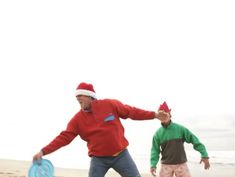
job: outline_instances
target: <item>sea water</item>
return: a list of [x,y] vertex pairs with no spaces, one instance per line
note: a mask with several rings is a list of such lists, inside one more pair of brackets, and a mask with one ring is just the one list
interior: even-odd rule
[[[209,159],[212,166],[214,164],[227,165],[231,165],[235,167],[235,130],[231,128],[227,129],[195,129],[197,128],[193,129],[194,134],[195,134],[206,147],[209,155]],[[133,158],[134,158],[137,164],[139,169],[144,172],[148,172],[149,171],[150,163],[150,152],[144,152],[143,150],[143,153],[133,154]],[[199,152],[193,149],[193,145],[185,143],[185,150],[187,155],[188,163],[197,164],[199,164],[201,157]]]
[[[215,164],[234,165],[235,168],[235,130],[232,128],[221,129],[205,128],[194,128],[191,130],[200,140],[206,146],[210,159],[211,165]],[[89,168],[90,159],[87,154],[87,149],[86,144],[79,140],[75,140],[72,144],[52,154],[45,157],[50,159],[54,164],[56,166],[68,168],[85,169]],[[140,126],[135,126],[130,132],[130,128],[126,128],[127,137],[130,143],[128,147],[130,153],[137,165],[141,172],[149,172],[150,164],[151,139],[153,132],[148,133],[144,131],[142,137],[136,135],[136,129],[140,129],[144,127]],[[187,155],[188,163],[197,164],[200,162],[200,153],[194,150],[192,144],[185,143],[185,149]]]
[[[210,159],[209,159],[212,166],[214,165],[212,164],[229,165],[233,165],[235,169],[235,151],[210,151]],[[145,172],[149,172],[150,164],[150,158],[149,154],[144,153],[142,154],[134,154],[133,157],[140,171]],[[200,154],[196,151],[188,151],[186,150],[187,155],[188,163],[195,164],[199,164],[200,160]]]

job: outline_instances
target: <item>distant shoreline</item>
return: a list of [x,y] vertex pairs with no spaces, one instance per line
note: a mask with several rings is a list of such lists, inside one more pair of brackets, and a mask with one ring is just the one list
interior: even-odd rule
[[[202,164],[190,163],[188,163],[189,167],[190,170],[193,177],[199,177],[203,176],[210,177],[234,177],[235,175],[234,165],[232,163],[231,165],[227,164],[213,164],[213,162],[210,170],[204,170]],[[6,159],[0,159],[0,177],[27,177],[28,175],[28,171],[31,165],[31,162],[29,161],[12,160]],[[75,169],[63,168],[55,167],[55,177],[87,177],[88,175],[88,170],[86,169]],[[121,177],[117,173],[110,169],[106,176],[107,177]],[[151,174],[142,173],[142,177],[151,177]]]

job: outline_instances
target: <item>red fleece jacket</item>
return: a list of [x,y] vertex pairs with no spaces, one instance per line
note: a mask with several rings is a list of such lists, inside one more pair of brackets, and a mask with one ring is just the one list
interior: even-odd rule
[[53,141],[42,149],[44,155],[51,153],[56,150],[68,144],[78,135],[85,141],[87,142],[88,150],[89,150],[88,155],[91,156],[110,156],[116,153],[125,149],[129,144],[127,140],[124,135],[124,129],[121,123],[120,118],[126,119],[130,118],[134,120],[144,120],[153,119],[156,113],[152,111],[147,111],[127,105],[122,104],[119,100],[103,99],[105,100],[96,100],[92,102],[92,112],[85,112],[81,110],[70,120],[67,126],[66,130],[62,131]]

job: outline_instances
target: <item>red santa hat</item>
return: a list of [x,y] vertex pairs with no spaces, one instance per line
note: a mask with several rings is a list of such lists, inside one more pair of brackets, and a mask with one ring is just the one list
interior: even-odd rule
[[96,94],[92,84],[88,84],[88,83],[83,82],[81,83],[80,83],[76,89],[75,96],[82,95],[88,96],[92,97],[96,99]]
[[171,112],[171,108],[170,110],[166,102],[164,100],[164,103],[160,105],[158,110],[162,110],[170,114]]

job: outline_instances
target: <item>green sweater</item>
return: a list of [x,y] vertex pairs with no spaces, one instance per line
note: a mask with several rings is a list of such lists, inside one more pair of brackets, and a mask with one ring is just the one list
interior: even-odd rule
[[151,153],[151,157],[150,161],[151,163],[151,167],[156,167],[157,164],[159,160],[159,156],[161,152],[161,163],[166,164],[178,164],[183,163],[187,161],[187,159],[184,147],[184,142],[191,143],[193,144],[193,148],[199,152],[200,152],[202,158],[208,158],[208,154],[205,147],[194,134],[189,131],[188,129],[181,125],[172,122],[166,127],[160,127],[156,132],[153,137],[152,144]]

